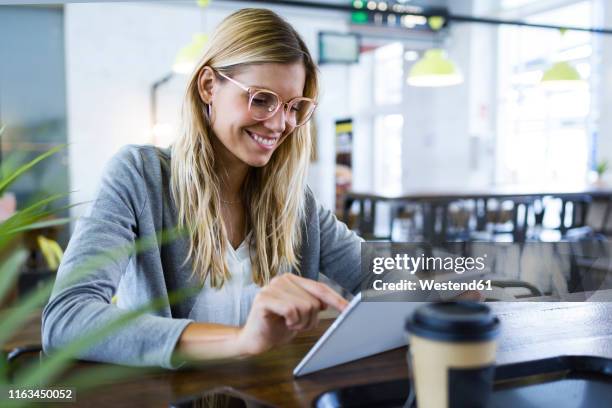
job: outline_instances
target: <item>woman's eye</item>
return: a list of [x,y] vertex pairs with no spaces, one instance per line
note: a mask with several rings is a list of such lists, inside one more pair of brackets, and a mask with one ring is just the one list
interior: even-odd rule
[[252,102],[256,104],[263,105],[265,105],[267,102],[267,100],[262,98],[253,98]]

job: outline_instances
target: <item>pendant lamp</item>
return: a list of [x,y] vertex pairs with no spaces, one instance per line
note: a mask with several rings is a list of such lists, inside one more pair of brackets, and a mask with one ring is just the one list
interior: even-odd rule
[[208,35],[200,33],[193,35],[192,40],[189,44],[180,49],[176,57],[172,68],[173,72],[180,74],[188,74],[193,71],[200,57],[201,57],[208,40]]

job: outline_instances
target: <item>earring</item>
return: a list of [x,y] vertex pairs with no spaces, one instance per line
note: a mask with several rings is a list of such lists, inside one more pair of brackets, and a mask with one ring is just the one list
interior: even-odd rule
[[207,110],[209,121],[212,117],[212,103],[211,103],[207,105]]

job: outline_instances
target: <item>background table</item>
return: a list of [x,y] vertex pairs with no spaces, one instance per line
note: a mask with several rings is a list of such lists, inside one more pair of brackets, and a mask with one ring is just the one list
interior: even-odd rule
[[[392,231],[394,219],[398,210],[410,204],[421,206],[424,218],[423,238],[429,242],[444,242],[447,225],[448,208],[451,203],[468,200],[475,203],[474,209],[477,223],[476,230],[484,230],[486,221],[488,200],[509,201],[513,203],[513,241],[524,242],[528,226],[526,216],[519,220],[519,207],[527,211],[533,203],[546,197],[559,198],[562,202],[560,219],[564,221],[558,226],[562,234],[572,227],[585,225],[590,201],[604,202],[606,207],[597,229],[602,231],[606,229],[612,209],[612,188],[587,185],[559,188],[544,186],[525,186],[507,185],[476,189],[448,190],[405,190],[394,193],[376,190],[351,190],[344,194],[343,212],[342,217],[344,222],[350,225],[350,211],[353,203],[357,203],[358,210],[356,224],[359,233],[367,239],[390,239],[390,236],[379,237],[374,234],[376,222],[376,203],[386,203],[390,206],[389,231]],[[564,225],[567,203],[572,203],[572,225]],[[543,217],[543,208],[536,216],[540,224]],[[437,222],[442,223],[440,234],[435,231]]]

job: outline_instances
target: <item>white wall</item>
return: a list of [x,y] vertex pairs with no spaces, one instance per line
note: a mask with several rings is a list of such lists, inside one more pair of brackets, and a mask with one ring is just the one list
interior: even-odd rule
[[[151,84],[168,73],[178,50],[190,41],[193,32],[210,32],[226,15],[250,3],[214,3],[204,10],[194,7],[192,2],[175,1],[143,4],[123,3],[68,4],[65,8],[66,69],[68,108],[68,129],[70,148],[71,190],[76,191],[71,198],[72,203],[92,200],[104,165],[121,146],[132,143],[140,144],[152,142],[149,92]],[[325,206],[334,206],[334,119],[347,116],[347,67],[321,66],[322,94],[317,119],[319,138],[319,160],[311,166],[310,185]],[[304,11],[286,7],[274,9],[291,22],[304,38],[313,55],[318,55],[317,33],[322,30],[345,31],[348,26],[343,22],[348,16],[313,10]],[[176,77],[160,89],[158,115],[165,120],[177,121],[185,82],[185,77]],[[74,209],[74,216],[83,214],[85,206]]]
[[[408,190],[457,189],[486,186],[493,182],[494,162],[493,152],[494,140],[494,84],[495,42],[490,27],[473,24],[454,23],[450,28],[450,34],[443,45],[449,56],[463,72],[464,83],[452,87],[438,88],[427,88],[407,87],[405,94],[405,133],[402,150],[404,160],[403,175],[403,189]],[[458,14],[486,14],[486,2],[478,1],[451,2],[451,10]]]
[[[193,9],[156,4],[96,4],[70,4],[65,7],[66,70],[68,109],[68,129],[71,189],[75,192],[71,198],[72,202],[83,202],[93,199],[105,162],[123,145],[133,143],[150,143],[149,89],[151,84],[169,71],[178,47],[190,40],[192,32],[199,28],[200,17]],[[73,213],[78,216],[85,211],[85,206],[78,206]]]

